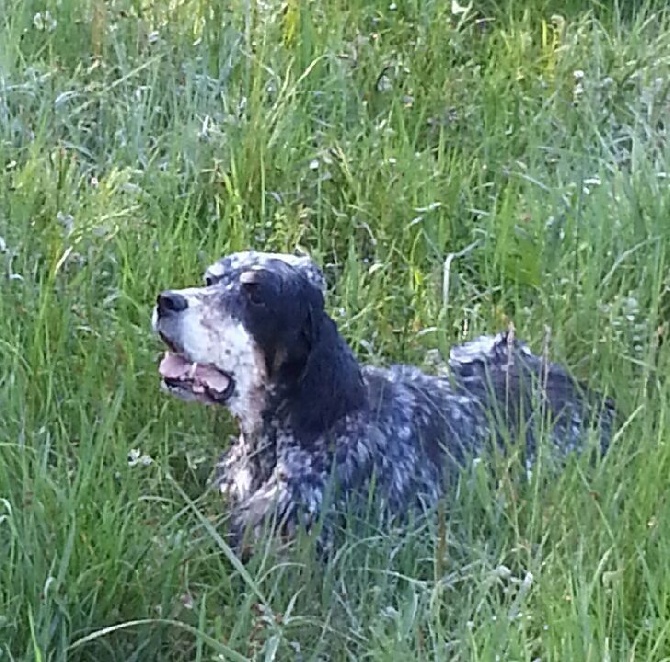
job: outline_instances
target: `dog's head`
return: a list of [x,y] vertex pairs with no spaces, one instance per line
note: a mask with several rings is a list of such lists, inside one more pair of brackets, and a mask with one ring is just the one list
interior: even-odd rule
[[288,376],[297,378],[307,363],[324,310],[323,292],[325,285],[323,274],[310,258],[285,254],[250,252],[240,252],[224,257],[205,271],[205,286],[163,291],[158,297],[152,318],[153,328],[168,347],[159,369],[164,389],[181,399],[226,405],[240,421],[243,433],[252,433],[261,425],[263,412],[274,385]]

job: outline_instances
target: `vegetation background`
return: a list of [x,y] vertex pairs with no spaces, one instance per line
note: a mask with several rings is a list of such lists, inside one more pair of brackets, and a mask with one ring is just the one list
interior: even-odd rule
[[[670,658],[670,534],[667,346],[660,343],[670,311],[670,148],[670,20],[664,2],[515,1],[373,0],[229,0],[0,0],[0,660],[661,660]],[[159,289],[198,281],[205,265],[231,249],[291,249],[305,247],[324,265],[331,285],[327,304],[362,361],[427,363],[435,349],[513,324],[539,350],[551,329],[551,356],[618,399],[624,425],[605,461],[593,469],[578,461],[551,481],[539,469],[527,484],[503,469],[494,483],[477,470],[464,479],[441,521],[409,536],[382,530],[347,544],[324,568],[305,549],[288,558],[263,553],[244,568],[232,558],[219,534],[220,503],[203,495],[209,467],[234,430],[228,416],[171,400],[159,393],[155,362],[161,349],[149,329],[150,308]]]

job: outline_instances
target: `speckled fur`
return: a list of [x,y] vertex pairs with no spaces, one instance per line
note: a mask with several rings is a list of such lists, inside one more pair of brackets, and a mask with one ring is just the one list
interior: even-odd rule
[[[178,291],[188,298],[189,308],[168,320],[154,311],[154,327],[195,361],[211,363],[234,376],[237,391],[227,404],[240,423],[242,434],[218,462],[214,482],[226,498],[231,515],[231,540],[238,546],[246,531],[251,546],[272,521],[280,534],[291,537],[299,526],[309,529],[320,519],[322,543],[331,542],[337,514],[351,507],[352,503],[366,504],[374,485],[375,513],[387,521],[434,506],[460,467],[494,447],[506,447],[520,440],[528,468],[532,467],[540,438],[548,440],[559,458],[583,448],[589,429],[595,428],[601,451],[607,449],[615,417],[612,403],[581,387],[560,367],[534,355],[509,333],[476,339],[451,350],[447,376],[431,376],[412,366],[361,367],[324,308],[324,278],[319,268],[307,257],[243,251],[224,258],[207,269],[205,287]],[[243,281],[259,279],[261,307],[249,303]]]

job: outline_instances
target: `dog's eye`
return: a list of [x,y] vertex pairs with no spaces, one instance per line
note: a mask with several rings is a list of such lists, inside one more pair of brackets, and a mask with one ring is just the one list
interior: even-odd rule
[[206,274],[204,279],[205,285],[205,286],[209,287],[215,283],[215,281],[214,277],[208,274]]
[[242,288],[246,296],[250,302],[254,305],[260,305],[264,304],[262,296],[261,289],[258,283],[254,282],[242,282]]

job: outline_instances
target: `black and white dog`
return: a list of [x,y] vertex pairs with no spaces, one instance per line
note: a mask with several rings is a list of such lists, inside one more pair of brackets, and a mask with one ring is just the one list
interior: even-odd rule
[[324,307],[325,280],[321,271],[309,257],[244,251],[223,258],[207,269],[204,286],[161,292],[153,313],[152,325],[169,349],[159,367],[163,388],[179,398],[227,407],[237,420],[242,434],[218,463],[215,483],[230,501],[232,539],[238,544],[247,530],[255,541],[265,526],[273,521],[281,535],[291,537],[300,526],[308,529],[320,520],[322,541],[329,541],[333,516],[357,500],[366,504],[373,491],[376,511],[392,518],[435,505],[460,466],[489,449],[520,441],[527,466],[532,465],[542,439],[561,456],[585,447],[589,430],[593,430],[600,450],[607,449],[616,416],[611,402],[582,387],[560,367],[534,355],[510,333],[476,339],[451,350],[447,376],[431,376],[411,366],[394,366],[387,369],[360,365]]

